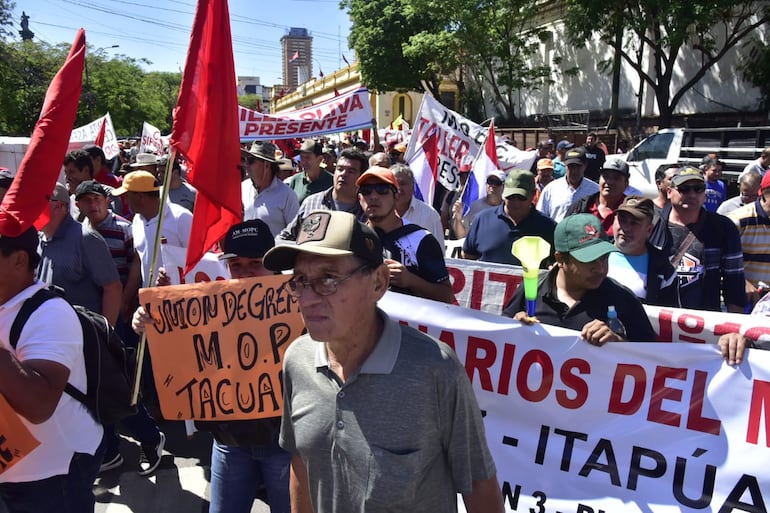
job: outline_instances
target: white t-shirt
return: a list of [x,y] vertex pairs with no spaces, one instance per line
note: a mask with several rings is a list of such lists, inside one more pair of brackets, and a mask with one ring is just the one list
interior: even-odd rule
[[[0,475],[0,482],[30,482],[68,473],[70,462],[75,452],[94,454],[102,439],[104,429],[93,418],[82,404],[67,394],[63,392],[53,415],[43,423],[34,424],[19,416],[22,422],[41,445]],[[54,298],[45,302],[32,314],[22,329],[16,349],[17,358],[21,361],[36,359],[52,361],[66,366],[70,371],[68,382],[85,393],[86,388],[86,374],[83,356],[83,340],[81,327],[73,308],[62,299]],[[5,347],[10,348],[9,335],[12,324],[24,301],[46,285],[38,281],[0,306],[0,341]]]
[[[161,235],[165,238],[168,245],[187,248],[192,224],[192,213],[183,207],[167,201],[164,215]],[[148,220],[138,213],[133,217],[132,228],[135,249],[141,260],[142,272],[142,286],[152,285],[146,282],[149,276],[154,241],[157,228],[158,215]],[[158,252],[155,270],[163,265],[162,252]]]
[[541,192],[536,208],[545,215],[558,223],[564,218],[572,203],[582,198],[595,193],[599,191],[599,185],[589,179],[584,177],[577,188],[573,188],[568,182],[566,176],[555,180],[548,184]]

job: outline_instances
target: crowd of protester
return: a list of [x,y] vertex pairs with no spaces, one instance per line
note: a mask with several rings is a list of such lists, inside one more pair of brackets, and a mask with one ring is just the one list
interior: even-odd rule
[[[360,316],[342,315],[339,325],[355,321],[363,348],[349,345],[350,334],[308,318],[308,340],[326,341],[328,352],[321,356],[330,379],[343,390],[360,370],[382,364],[368,359],[379,341],[395,352],[402,338],[421,344],[434,344],[399,328],[375,305],[386,289],[446,303],[454,300],[445,258],[445,239],[462,239],[462,258],[519,266],[511,244],[525,236],[539,236],[550,244],[532,311],[521,287],[507,299],[503,314],[528,324],[540,322],[576,329],[590,345],[627,341],[652,342],[656,336],[643,309],[643,304],[768,315],[767,283],[770,279],[770,149],[742,173],[738,197],[727,199],[718,155],[705,155],[700,167],[665,165],[654,174],[659,196],[645,199],[629,187],[630,167],[622,160],[607,157],[592,133],[584,146],[544,141],[532,169],[495,170],[487,175],[483,197],[466,206],[461,199],[462,186],[429,206],[415,196],[415,176],[403,158],[407,148],[402,140],[371,145],[360,139],[306,139],[293,155],[284,154],[274,143],[259,140],[241,148],[243,219],[229,231],[220,249],[234,279],[296,268],[290,286],[304,311],[314,311],[325,298],[330,309],[358,309]],[[139,288],[168,282],[161,257],[152,270],[152,242],[159,229],[165,244],[187,247],[197,191],[187,182],[184,158],[140,152],[130,141],[110,163],[99,146],[87,146],[63,156],[62,180],[49,194],[49,222],[38,232],[0,238],[2,265],[0,324],[6,332],[23,300],[45,286],[60,286],[68,301],[104,315],[128,345],[135,345],[148,317],[136,301]],[[45,470],[35,467],[40,457],[30,457],[0,476],[0,495],[11,511],[49,511],[57,496],[44,492],[57,486],[71,489],[72,512],[93,510],[92,482],[97,475],[124,466],[116,425],[100,426],[58,388],[69,380],[83,386],[83,363],[75,358],[76,324],[63,302],[50,302],[23,333],[15,356],[0,352],[0,369],[16,365],[19,375],[0,383],[0,391],[27,423],[34,424],[51,462]],[[324,512],[338,499],[324,472],[338,473],[312,443],[314,435],[295,426],[297,409],[323,396],[307,368],[319,354],[303,341],[287,355],[287,386],[311,390],[307,395],[287,393],[283,419],[203,426],[213,435],[211,512],[247,512],[257,495],[267,500],[273,512],[288,512],[292,501]],[[502,505],[483,496],[498,485],[468,387],[458,389],[470,431],[453,436],[445,458],[468,463],[459,473],[422,491],[437,504],[447,500],[443,492],[462,493],[469,511],[499,511]],[[166,441],[149,363],[145,367],[143,403],[136,414],[119,423],[141,446],[138,474],[148,476],[157,470]],[[308,229],[327,222],[330,230],[369,242],[369,252],[334,240],[309,241]],[[719,340],[723,356],[732,364],[740,363],[745,348],[762,343],[732,333]],[[82,437],[76,444],[50,432],[64,421]],[[13,171],[0,169],[0,195],[13,184]],[[422,352],[399,372],[411,373],[416,361],[442,365]],[[38,406],[19,398],[23,387],[41,393]],[[59,354],[50,347],[63,336],[73,342]],[[62,325],[52,330],[41,316],[61,316]],[[348,290],[343,283],[362,280],[360,291]],[[460,184],[466,184],[470,167],[460,167]],[[351,442],[351,455],[361,451],[362,439]],[[351,261],[329,257],[329,247]],[[609,312],[616,312],[621,324],[611,324]],[[400,431],[391,424],[377,435]],[[362,491],[352,484],[350,502]],[[317,423],[331,422],[320,413]],[[391,415],[384,407],[382,423]],[[373,400],[364,394],[355,401]]]

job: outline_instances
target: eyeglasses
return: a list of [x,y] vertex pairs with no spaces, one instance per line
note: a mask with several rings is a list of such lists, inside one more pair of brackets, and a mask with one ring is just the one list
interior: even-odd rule
[[707,186],[703,185],[698,185],[688,186],[677,186],[676,189],[680,194],[687,194],[691,192],[694,192],[699,194],[705,192]]
[[362,184],[359,188],[359,193],[364,196],[369,196],[372,192],[376,192],[379,195],[386,195],[396,191],[393,186],[389,184],[381,183],[376,184]]
[[259,161],[259,159],[249,157],[249,158],[246,159],[247,164],[251,165]]
[[352,277],[356,274],[370,267],[370,264],[364,264],[348,274],[338,278],[326,277],[322,277],[308,280],[303,277],[298,278],[294,277],[283,284],[289,288],[289,294],[294,298],[300,298],[304,290],[309,287],[319,296],[329,296],[335,294],[339,285]]
[[509,200],[526,201],[528,198],[524,196],[517,194],[513,194],[508,196],[504,199]]
[[490,186],[497,187],[502,186],[503,184],[503,182],[495,179],[487,179],[486,184]]

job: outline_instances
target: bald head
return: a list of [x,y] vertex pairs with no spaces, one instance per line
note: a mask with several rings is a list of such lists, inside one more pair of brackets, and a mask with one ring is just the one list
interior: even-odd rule
[[391,161],[390,157],[387,153],[383,152],[375,153],[369,157],[369,166],[371,167],[376,166],[388,168],[391,166]]

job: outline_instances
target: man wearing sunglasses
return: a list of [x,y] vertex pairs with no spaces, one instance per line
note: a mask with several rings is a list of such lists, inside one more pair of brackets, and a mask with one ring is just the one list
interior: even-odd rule
[[746,304],[743,258],[740,235],[732,221],[721,215],[707,211],[704,207],[706,196],[706,186],[704,176],[700,170],[689,166],[678,168],[672,177],[668,192],[670,203],[661,210],[660,218],[649,239],[652,244],[666,253],[677,270],[679,277],[681,307],[715,311],[721,311],[721,297],[730,312],[742,313]]
[[396,210],[396,198],[398,183],[391,169],[374,166],[359,177],[356,183],[359,187],[358,196],[361,206],[368,218],[368,225],[374,228],[382,243],[387,257],[386,262],[390,270],[390,280],[391,290],[398,292],[449,303],[453,302],[453,294],[444,258],[444,251],[435,237],[426,228],[402,220]]
[[[308,332],[290,344],[283,361],[283,414],[279,444],[292,455],[290,479],[292,513],[306,513],[398,511],[417,513],[456,511],[458,493],[462,494],[468,513],[503,513],[503,504],[494,463],[489,452],[480,411],[465,371],[451,347],[394,320],[376,306],[389,287],[391,269],[384,263],[382,244],[373,229],[356,221],[353,215],[338,211],[314,211],[304,220],[295,245],[278,245],[266,254],[263,263],[271,271],[295,270],[287,287],[299,305]],[[368,192],[373,198],[381,184],[386,190],[390,184],[375,181]]]
[[[511,254],[512,243],[524,236],[538,236],[544,239],[553,247],[555,223],[549,218],[535,209],[532,201],[536,188],[533,174],[527,170],[514,169],[510,171],[505,181],[502,193],[503,201],[498,207],[481,211],[472,224],[463,244],[462,258],[516,265],[521,265],[520,261]],[[551,259],[545,259],[543,265],[551,263]]]

